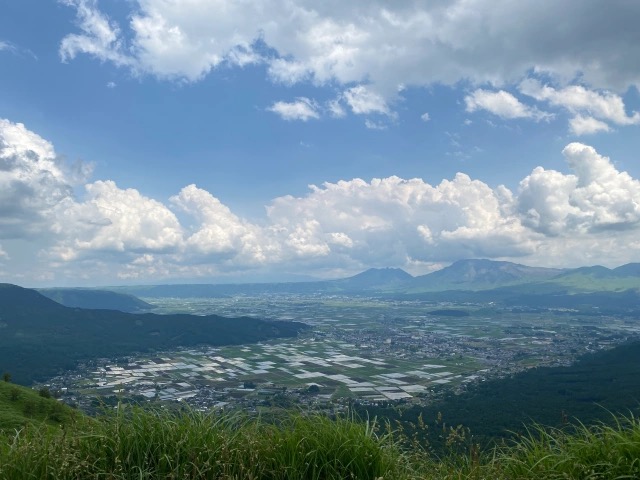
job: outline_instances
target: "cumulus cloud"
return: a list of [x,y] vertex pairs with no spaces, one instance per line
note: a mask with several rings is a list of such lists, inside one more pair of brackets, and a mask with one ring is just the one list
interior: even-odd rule
[[317,119],[321,116],[318,111],[318,106],[316,102],[305,97],[299,97],[293,102],[289,102],[279,101],[273,104],[268,110],[279,115],[282,118],[286,120],[296,120],[307,121],[310,119]]
[[635,125],[640,124],[640,112],[632,112],[629,116],[626,112],[623,100],[620,96],[608,91],[601,92],[590,90],[580,85],[573,85],[558,89],[548,85],[543,85],[536,79],[526,79],[518,86],[521,92],[539,101],[543,101],[555,106],[565,109],[574,115],[569,124],[571,132],[577,135],[593,134],[600,132],[607,132],[611,130],[609,123],[620,125]]
[[174,213],[161,203],[142,195],[136,189],[121,189],[112,181],[97,181],[86,186],[87,198],[83,201],[65,205],[63,211],[59,212],[56,221],[53,225],[53,231],[66,239],[58,245],[56,250],[64,260],[70,260],[82,255],[86,252],[154,252],[173,251],[182,243],[182,229]]
[[[152,75],[158,78],[196,83],[217,68],[253,65],[265,66],[269,80],[290,86],[301,82],[343,90],[340,96],[321,109],[307,98],[289,102],[277,101],[269,109],[287,119],[309,120],[327,111],[332,118],[343,118],[349,109],[353,114],[397,116],[393,109],[408,87],[469,84],[474,87],[491,85],[492,90],[477,89],[464,99],[468,111],[486,110],[505,119],[527,118],[540,121],[554,116],[517,99],[508,88],[520,84],[520,92],[539,101],[574,112],[569,129],[578,136],[611,130],[610,125],[639,125],[640,114],[626,115],[619,93],[640,85],[640,65],[633,45],[640,43],[640,32],[635,21],[640,15],[640,4],[618,0],[607,2],[568,0],[540,8],[538,1],[498,2],[491,0],[450,0],[434,2],[396,2],[355,0],[346,4],[305,0],[192,0],[186,5],[180,0],[133,0],[129,2],[128,22],[119,24],[108,16],[109,3],[96,0],[59,0],[76,11],[78,31],[64,36],[58,49],[64,62],[83,54],[130,69],[136,75]],[[532,77],[551,79],[557,87],[543,86]],[[577,78],[585,86],[575,85]]]
[[533,119],[537,121],[551,118],[550,114],[538,110],[537,108],[528,106],[522,103],[512,94],[503,90],[495,92],[481,89],[477,89],[469,95],[465,96],[466,112],[473,112],[479,110],[485,110],[504,119],[511,119],[526,118]]
[[311,187],[305,195],[276,197],[267,207],[266,217],[257,221],[244,220],[208,191],[191,184],[165,202],[148,197],[134,188],[121,188],[108,179],[87,183],[80,199],[72,196],[72,182],[51,144],[22,125],[2,120],[0,124],[0,232],[3,269],[10,269],[15,257],[12,249],[20,238],[38,238],[39,255],[34,251],[31,279],[54,278],[123,279],[194,278],[245,269],[267,268],[285,270],[357,269],[372,266],[429,266],[474,257],[520,260],[524,263],[561,265],[587,263],[598,255],[620,263],[640,259],[640,181],[623,172],[593,148],[580,143],[570,143],[562,150],[570,173],[536,167],[513,192],[504,186],[493,187],[462,172],[433,186],[422,179],[385,178],[344,180]]
[[587,113],[593,117],[612,122],[619,125],[625,125],[640,124],[640,112],[634,112],[629,117],[625,111],[624,102],[620,96],[610,92],[596,92],[579,85],[574,85],[559,89],[546,85],[542,85],[539,81],[532,79],[527,79],[520,84],[520,91],[525,94],[534,98],[539,101],[545,101],[555,106],[563,107],[573,113]]
[[192,184],[182,189],[180,193],[170,199],[171,203],[182,211],[190,215],[197,223],[185,240],[185,250],[190,249],[210,260],[217,260],[234,258],[238,267],[242,264],[258,264],[275,261],[278,254],[278,248],[272,244],[263,234],[260,228],[240,218],[231,212],[229,208],[208,192]]
[[564,148],[563,154],[574,174],[566,175],[559,172],[538,167],[521,182],[518,198],[518,210],[526,226],[547,235],[557,235],[566,236],[607,231],[616,232],[637,229],[640,222],[640,181],[633,179],[627,172],[619,172],[607,157],[599,155],[594,148],[580,143],[571,143]]
[[0,119],[0,238],[22,238],[38,234],[47,229],[47,223],[56,206],[72,197],[72,183],[63,165],[59,160],[51,143],[29,130],[22,124]]
[[344,99],[351,109],[356,114],[369,114],[373,113],[387,115],[391,115],[392,114],[383,96],[373,91],[368,87],[363,85],[359,85],[346,90],[343,95]]
[[425,113],[420,116],[422,117],[420,117],[422,121],[427,122],[431,120],[430,114],[427,112],[425,112]]
[[571,132],[579,136],[587,134],[593,134],[601,132],[609,132],[611,129],[608,124],[589,116],[578,115],[570,120],[569,124]]
[[322,84],[335,81],[343,85],[369,82],[386,95],[392,95],[402,85],[454,84],[465,78],[476,84],[517,82],[533,71],[548,74],[564,83],[579,76],[587,83],[596,87],[623,91],[640,82],[640,68],[634,46],[640,42],[636,21],[640,13],[640,4],[620,0],[601,2],[571,0],[549,4],[542,10],[536,0],[509,2],[452,0],[444,2],[390,2],[357,0],[350,3],[272,0],[253,2],[245,0],[199,0],[189,2],[187,9],[180,0],[136,0],[132,2],[128,25],[124,29],[99,10],[96,0],[62,0],[77,10],[79,32],[66,36],[61,43],[61,54],[66,60],[83,53],[161,77],[197,80],[229,59],[242,58],[241,64],[262,62],[267,64],[271,78],[289,84],[306,81]]
[[[275,199],[268,208],[269,221],[281,230],[294,233],[295,238],[304,238],[304,245],[316,255],[328,256],[335,246],[341,247],[336,254],[344,255],[365,265],[380,264],[381,258],[390,264],[404,264],[408,259],[431,260],[438,258],[454,259],[458,256],[493,256],[499,250],[504,254],[523,255],[532,247],[522,240],[523,228],[514,221],[503,216],[501,202],[502,194],[495,192],[483,182],[472,180],[464,174],[458,174],[453,180],[432,186],[419,179],[406,180],[396,177],[366,181],[359,179],[325,184],[321,187],[313,187],[307,196],[298,198],[288,196]],[[323,261],[337,261],[335,257]]]

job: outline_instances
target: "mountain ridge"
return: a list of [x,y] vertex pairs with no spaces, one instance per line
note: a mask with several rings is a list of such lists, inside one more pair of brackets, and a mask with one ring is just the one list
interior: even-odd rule
[[531,279],[538,280],[552,278],[565,270],[540,267],[531,267],[506,261],[494,261],[486,259],[466,259],[457,261],[445,268],[425,275],[415,277],[411,291],[428,290],[440,291],[450,289],[458,290],[467,288],[471,290],[493,288],[497,286],[501,286],[525,282]]
[[36,291],[48,298],[67,307],[90,309],[101,309],[116,310],[129,313],[137,313],[148,312],[152,310],[153,306],[148,303],[143,301],[131,294],[114,292],[109,290],[82,288],[47,288],[45,289],[36,289]]
[[229,297],[239,295],[258,295],[299,294],[304,295],[329,294],[413,296],[420,294],[449,292],[483,292],[501,298],[510,293],[520,295],[561,293],[568,295],[595,292],[621,292],[627,290],[640,289],[640,263],[630,263],[611,269],[601,266],[594,266],[565,269],[528,266],[511,262],[482,259],[468,259],[455,262],[440,270],[415,277],[400,268],[371,268],[352,276],[338,279],[288,283],[216,284],[175,284],[104,287],[109,290],[145,298],[174,297],[178,298],[201,297]]

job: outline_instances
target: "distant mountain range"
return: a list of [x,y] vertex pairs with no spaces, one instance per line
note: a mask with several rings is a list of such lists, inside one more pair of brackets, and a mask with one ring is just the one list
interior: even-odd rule
[[351,291],[366,290],[382,290],[386,291],[398,288],[402,289],[406,285],[414,280],[414,277],[402,269],[396,268],[371,268],[357,275],[343,279],[324,282],[329,286]]
[[562,274],[564,270],[548,268],[531,267],[504,261],[494,261],[483,259],[458,261],[443,269],[429,274],[413,278],[408,287],[408,292],[455,290],[478,290],[494,288],[509,285],[546,280]]
[[40,292],[67,306],[79,306],[85,308],[106,308],[130,312],[148,311],[151,306],[135,297],[148,298],[226,297],[239,295],[292,294],[310,295],[325,294],[393,297],[400,299],[414,299],[487,303],[492,302],[530,307],[579,308],[595,307],[620,311],[640,310],[640,263],[631,263],[612,269],[600,266],[563,269],[532,267],[509,262],[480,259],[470,259],[456,262],[447,267],[429,274],[415,277],[399,268],[372,268],[351,277],[333,280],[304,282],[233,284],[192,284],[110,287],[108,292],[90,289],[45,289]]
[[112,287],[111,290],[143,297],[193,297],[222,296],[240,294],[279,293],[378,293],[411,294],[428,292],[489,290],[499,288],[530,285],[534,291],[546,291],[561,288],[572,293],[584,293],[592,291],[620,291],[632,288],[640,288],[640,264],[632,263],[613,269],[599,266],[564,269],[533,267],[509,262],[480,259],[469,259],[456,262],[447,267],[429,274],[415,277],[399,268],[373,268],[348,278],[322,281],[279,283],[154,285],[129,287]]
[[143,351],[205,344],[210,346],[249,343],[274,338],[295,336],[306,325],[295,322],[267,321],[248,317],[230,318],[215,316],[133,314],[112,310],[92,310],[66,307],[49,299],[36,291],[9,284],[0,284],[0,372],[9,372],[17,383],[29,384],[33,381],[49,378],[64,370],[74,368],[78,361],[103,357],[123,356]]
[[36,289],[39,293],[54,301],[67,307],[91,309],[108,309],[131,313],[138,313],[147,312],[153,309],[153,306],[130,294],[114,292],[113,291],[82,288],[50,288],[46,289]]

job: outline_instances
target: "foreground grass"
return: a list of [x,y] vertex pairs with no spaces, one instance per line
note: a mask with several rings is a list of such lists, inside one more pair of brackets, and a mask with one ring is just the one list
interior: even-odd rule
[[570,432],[533,428],[528,436],[511,445],[482,456],[476,449],[438,459],[428,454],[428,450],[377,427],[375,422],[362,422],[347,418],[331,419],[321,416],[292,415],[277,425],[234,416],[190,412],[179,414],[130,410],[107,415],[97,421],[59,427],[57,431],[28,425],[0,443],[0,479],[20,480],[25,479],[221,479],[301,480],[360,479],[436,480],[453,479],[607,479],[640,478],[640,422],[634,418],[626,418],[611,426],[580,427]]
[[545,429],[538,427],[531,430],[529,434],[508,450],[501,453],[496,459],[496,465],[508,473],[508,478],[532,479],[536,478],[557,479],[640,479],[640,421],[633,417],[617,419],[614,426],[602,424],[590,427],[582,425],[567,432],[554,429]]
[[405,458],[397,448],[376,435],[371,424],[359,423],[346,419],[333,420],[319,416],[310,417],[293,416],[277,426],[235,417],[190,412],[178,415],[137,410],[106,417],[79,430],[62,429],[54,436],[41,429],[28,428],[18,432],[9,444],[3,446],[0,452],[0,479],[70,479],[93,478],[128,479],[210,479],[343,479],[409,478],[410,470]]

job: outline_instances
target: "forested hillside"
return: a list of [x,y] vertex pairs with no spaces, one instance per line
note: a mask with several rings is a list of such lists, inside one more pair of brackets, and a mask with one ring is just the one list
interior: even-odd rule
[[52,377],[64,370],[72,369],[78,361],[103,357],[111,357],[158,349],[205,344],[212,346],[255,342],[272,338],[296,336],[305,325],[294,322],[266,321],[248,317],[230,318],[215,316],[132,314],[108,310],[89,310],[65,307],[47,298],[35,291],[3,283],[0,287],[0,371],[11,373],[15,382],[25,384]]

